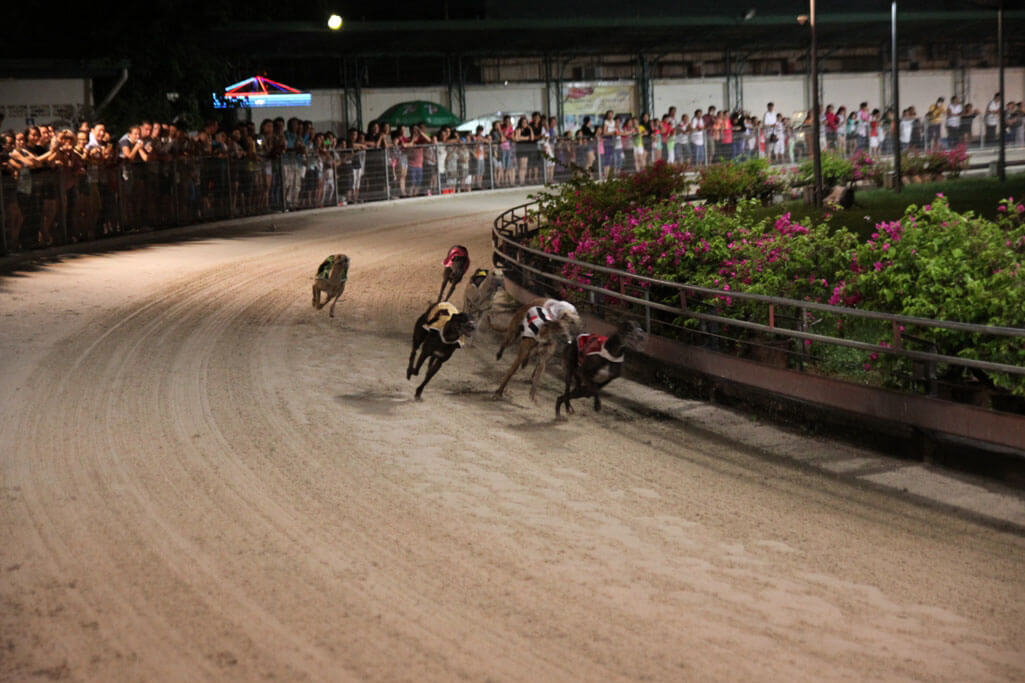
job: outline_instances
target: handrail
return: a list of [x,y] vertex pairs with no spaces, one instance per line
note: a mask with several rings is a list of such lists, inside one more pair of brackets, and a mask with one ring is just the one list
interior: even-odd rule
[[[732,291],[726,293],[721,290],[652,278],[544,252],[524,245],[508,233],[508,226],[514,223],[520,225],[529,224],[531,216],[540,216],[532,208],[541,205],[537,200],[510,208],[494,220],[493,239],[497,253],[503,259],[515,263],[516,267],[548,280],[644,307],[646,311],[655,310],[704,321],[783,336],[923,361],[943,363],[993,372],[1025,375],[1025,367],[943,354],[909,350],[902,347],[900,326],[933,327],[985,335],[1025,337],[1025,328],[990,326],[885,313],[757,294]],[[790,306],[805,312],[811,310],[846,316],[891,322],[895,342],[890,347],[758,323],[696,311],[686,307],[686,293],[722,298],[724,296],[776,306]],[[675,307],[629,295],[623,292],[578,282],[522,262],[522,253],[552,262],[578,264],[592,271],[615,276],[627,281],[674,289],[681,293],[681,307]],[[524,213],[522,217],[515,216],[518,209]],[[513,246],[511,250],[502,249],[504,245]],[[521,230],[519,237],[528,232]]]

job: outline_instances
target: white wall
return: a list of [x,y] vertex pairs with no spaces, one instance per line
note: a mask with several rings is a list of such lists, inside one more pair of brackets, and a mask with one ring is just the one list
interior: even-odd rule
[[775,104],[774,111],[788,116],[798,111],[805,111],[809,108],[806,104],[806,79],[802,76],[750,76],[741,78],[744,109],[755,115],[761,116],[766,111],[767,103],[771,101]]
[[0,80],[0,105],[5,115],[3,128],[16,128],[27,124],[26,118],[33,119],[36,125],[60,120],[73,121],[83,107],[91,104],[91,79],[72,79],[12,79]]
[[653,117],[659,117],[667,112],[670,106],[676,106],[678,116],[683,114],[692,115],[697,108],[706,111],[709,106],[715,106],[717,110],[722,109],[726,101],[726,85],[724,79],[691,79],[683,80],[655,79],[652,83],[654,106]]
[[[922,117],[928,110],[929,106],[936,102],[939,97],[943,97],[946,103],[950,102],[950,98],[954,93],[954,73],[950,71],[916,71],[914,72],[900,72],[900,90],[899,94],[901,110],[914,105],[917,113]],[[888,73],[884,79],[888,101],[890,88],[890,78]]]
[[[984,110],[986,106],[991,100],[994,94],[999,91],[999,69],[979,69],[970,71],[968,77],[968,91],[966,95],[966,102],[972,103],[975,108]],[[1005,72],[1005,90],[1006,100],[1016,102],[1025,100],[1025,69],[1019,68],[1013,69],[1007,68]]]
[[[546,89],[543,83],[512,83],[507,86],[500,85],[476,86],[467,86],[465,90],[466,106],[466,119],[472,119],[500,111],[524,112],[529,114],[534,111],[545,112]],[[452,111],[458,115],[455,106]]]
[[822,78],[822,108],[833,103],[837,108],[842,105],[846,106],[849,112],[857,111],[861,102],[865,101],[869,102],[869,111],[876,108],[883,109],[880,105],[883,101],[884,95],[881,74],[877,72],[866,73],[824,74]]

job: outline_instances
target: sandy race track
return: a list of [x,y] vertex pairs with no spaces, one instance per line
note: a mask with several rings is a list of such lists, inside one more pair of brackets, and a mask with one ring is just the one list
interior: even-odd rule
[[[0,281],[0,680],[666,680],[1025,680],[1025,539],[931,507],[761,456],[616,403],[596,415],[583,402],[569,422],[553,422],[554,381],[549,377],[538,405],[530,404],[523,376],[513,382],[506,401],[489,397],[501,376],[488,335],[453,357],[415,403],[404,373],[413,321],[438,290],[444,251],[458,241],[468,246],[476,265],[490,264],[489,221],[523,195],[498,194],[276,218],[277,231],[253,231],[74,258]],[[324,256],[340,250],[352,257],[349,286],[332,319],[310,307],[311,275]]]

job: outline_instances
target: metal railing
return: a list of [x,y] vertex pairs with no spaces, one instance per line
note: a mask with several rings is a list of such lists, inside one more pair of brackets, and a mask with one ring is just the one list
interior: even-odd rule
[[[929,339],[929,330],[945,330],[971,335],[973,339],[1016,338],[1025,343],[1025,328],[989,326],[892,314],[770,296],[717,289],[657,279],[547,253],[527,245],[542,225],[538,202],[512,207],[495,218],[493,232],[494,262],[503,267],[506,277],[532,293],[567,299],[602,318],[610,315],[636,317],[649,333],[739,357],[770,361],[805,375],[832,375],[853,383],[866,384],[864,363],[886,357],[897,362],[888,370],[900,390],[933,398],[963,398],[964,394],[987,392],[994,407],[1025,413],[1025,401],[986,382],[987,372],[1025,377],[1025,367],[998,359],[968,358],[946,352]],[[1020,446],[1025,448],[1025,421],[1018,425]],[[827,330],[844,331],[831,335]]]

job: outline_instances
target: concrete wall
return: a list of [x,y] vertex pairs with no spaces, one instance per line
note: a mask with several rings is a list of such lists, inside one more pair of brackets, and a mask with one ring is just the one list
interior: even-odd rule
[[775,111],[788,116],[798,111],[805,111],[808,107],[806,103],[806,95],[807,81],[803,76],[756,76],[742,78],[741,83],[744,109],[755,115],[762,115],[766,111],[767,103],[771,101],[775,106]]
[[0,80],[0,108],[5,116],[3,128],[19,128],[28,124],[30,118],[36,125],[62,121],[73,122],[83,107],[91,105],[91,79],[14,79]]
[[884,109],[879,105],[884,101],[883,80],[878,72],[863,73],[825,74],[821,77],[822,93],[822,107],[833,104],[837,107],[845,105],[849,112],[856,111],[862,101],[869,102],[869,111],[875,108]]
[[697,108],[706,111],[709,106],[715,106],[717,110],[724,107],[726,99],[726,84],[724,79],[689,79],[685,80],[665,79],[652,80],[652,90],[654,106],[653,116],[658,117],[666,113],[670,106],[676,106],[678,116],[683,114],[692,115]]

